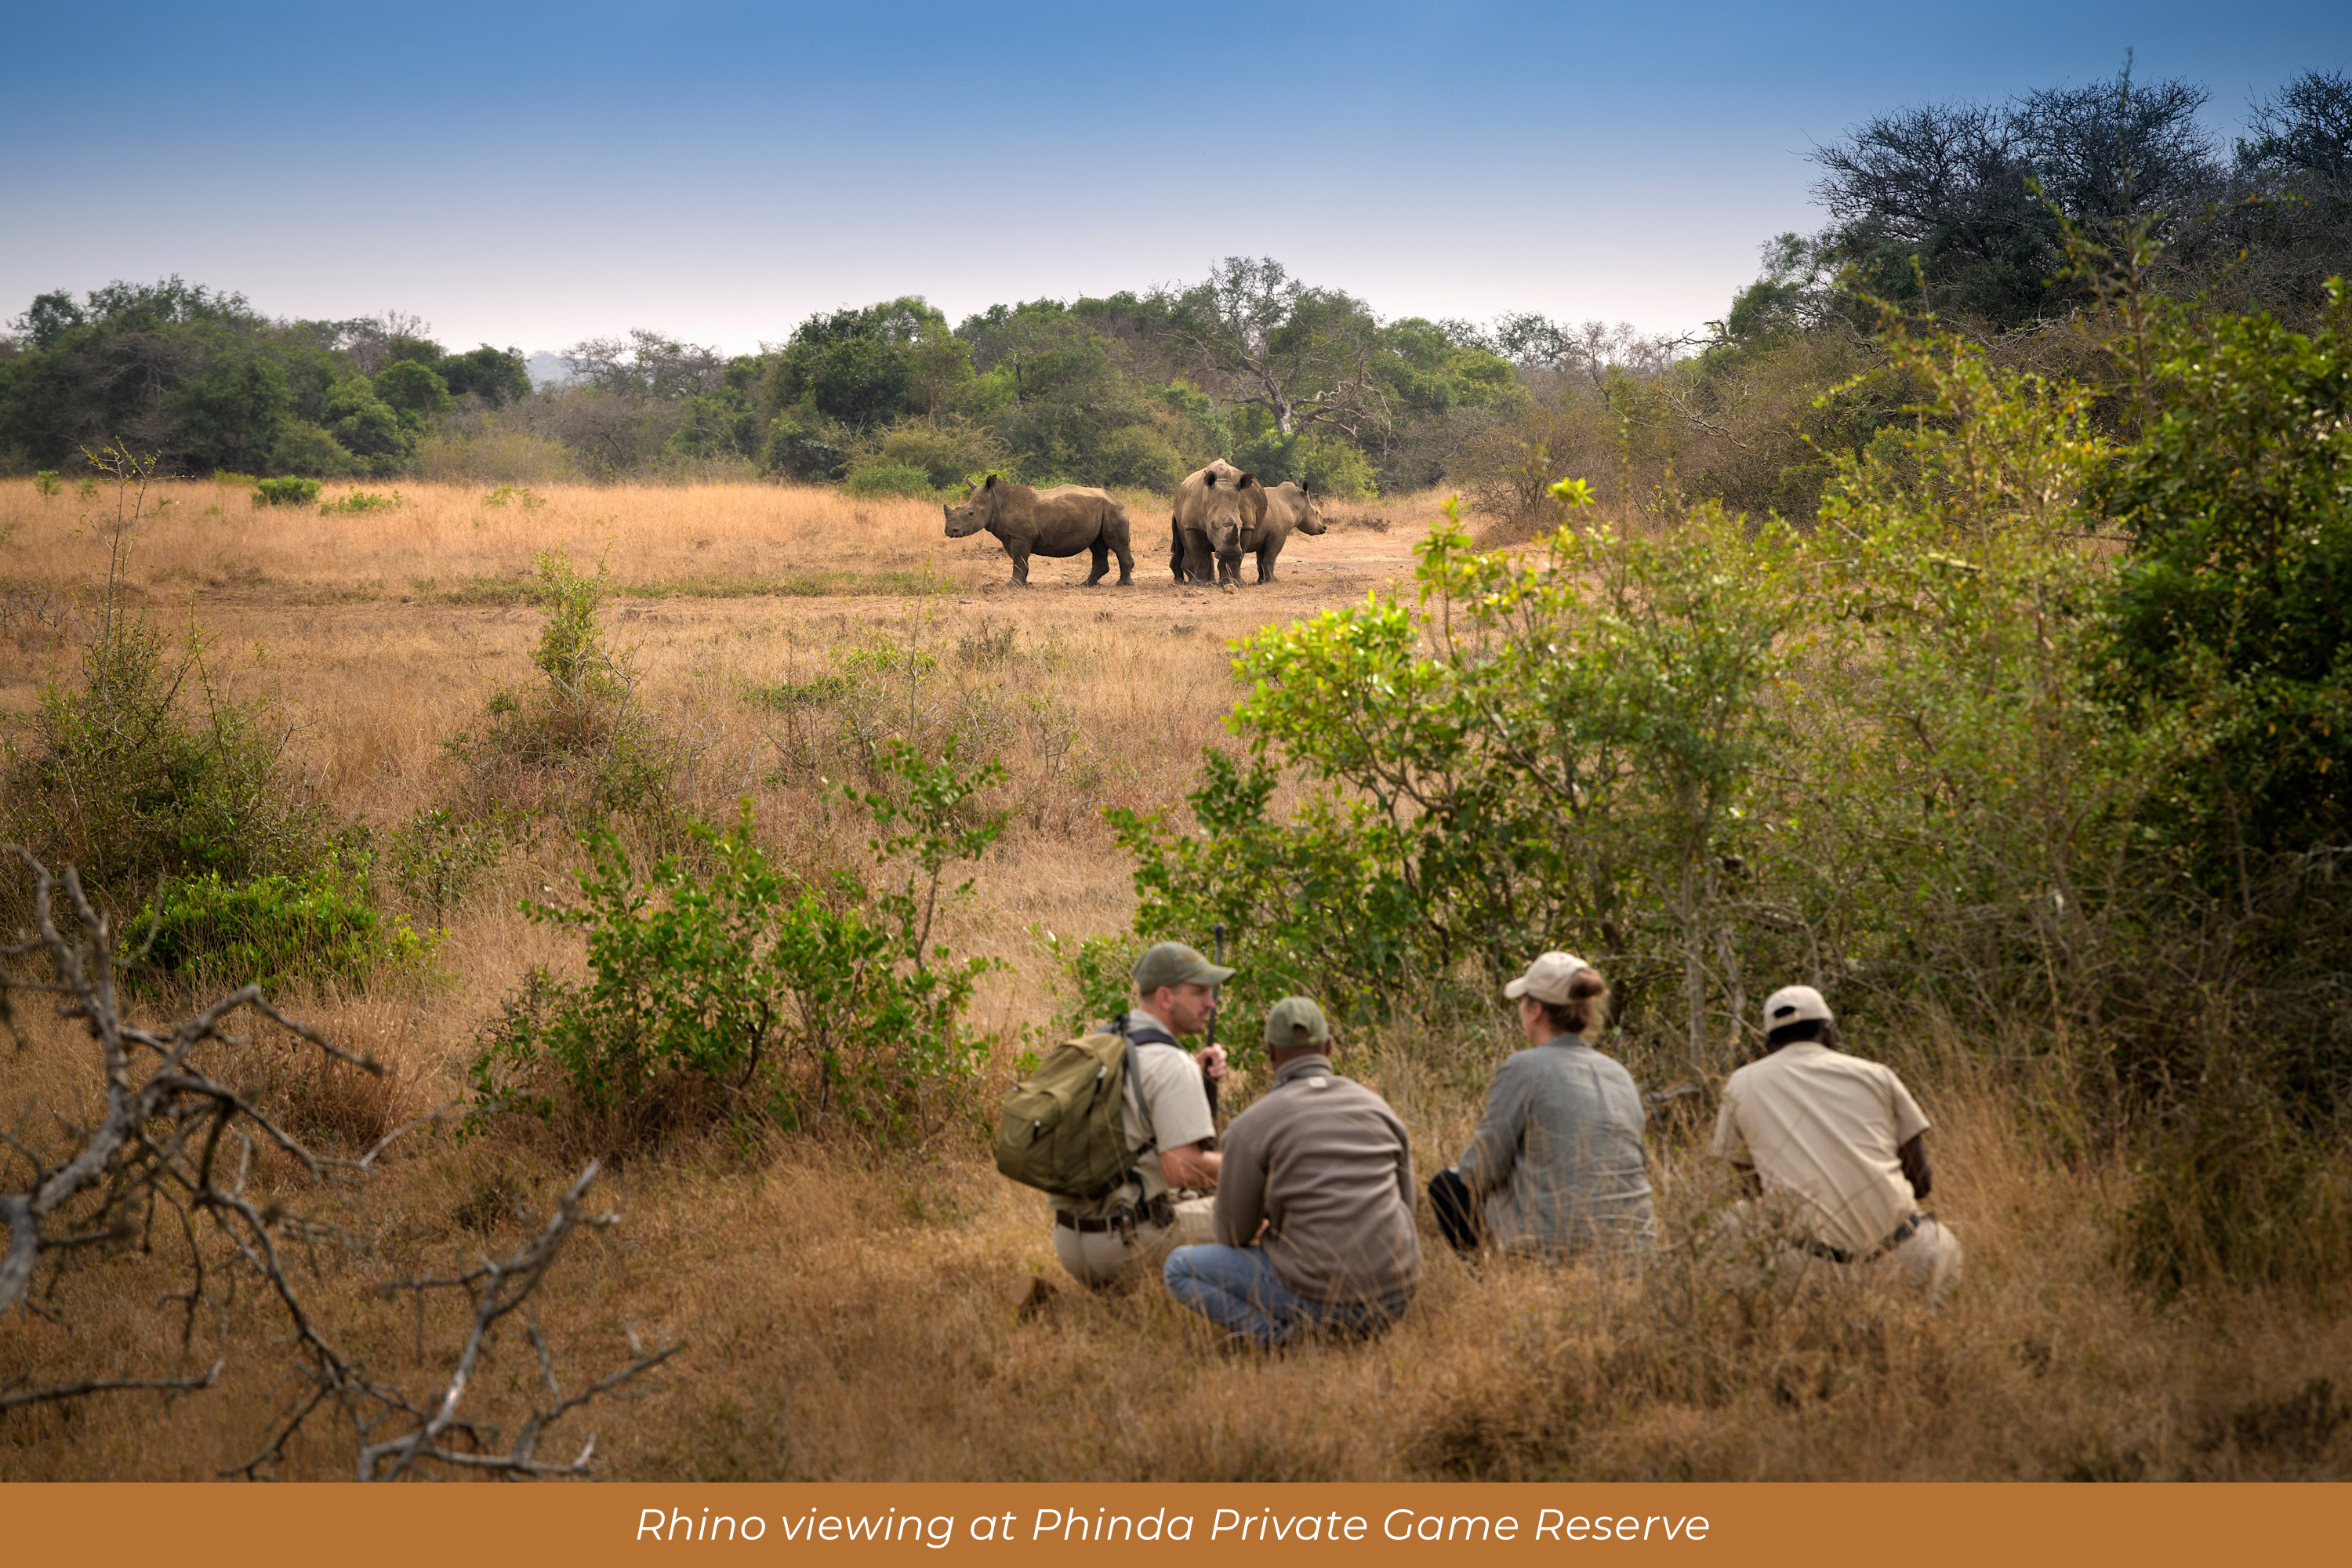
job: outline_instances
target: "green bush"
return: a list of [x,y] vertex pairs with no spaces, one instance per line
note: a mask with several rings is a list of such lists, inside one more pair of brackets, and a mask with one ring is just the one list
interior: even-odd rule
[[954,420],[908,421],[890,426],[869,447],[862,447],[858,468],[903,467],[921,470],[928,482],[929,490],[944,490],[960,486],[971,472],[1002,466],[1004,455],[986,428]]
[[1051,1027],[1058,1038],[1077,1037],[1131,1009],[1135,986],[1130,973],[1143,945],[1131,936],[1090,935],[1073,942],[1051,931],[1033,925],[1030,931],[1059,972],[1065,1005],[1053,1018]]
[[57,470],[44,469],[36,472],[35,480],[37,492],[43,497],[53,497],[61,493],[63,488],[59,474]]
[[773,419],[761,447],[761,464],[768,473],[809,483],[841,479],[850,460],[851,433],[835,422],[787,413]]
[[361,466],[354,455],[325,429],[317,425],[299,421],[288,423],[270,449],[269,466],[280,474],[333,478],[354,473]]
[[289,476],[257,481],[251,492],[254,507],[271,506],[306,506],[316,502],[321,489],[320,481],[310,478]]
[[1237,447],[1230,460],[1270,485],[1300,480],[1318,492],[1347,499],[1368,499],[1379,495],[1376,466],[1369,457],[1344,438],[1308,433],[1286,437],[1271,430]]
[[845,488],[851,494],[866,497],[899,497],[925,500],[936,499],[936,492],[929,475],[922,469],[905,464],[885,463],[852,469],[845,481]]
[[362,490],[352,492],[334,500],[323,503],[320,509],[321,515],[360,514],[397,510],[404,504],[400,492],[394,491],[387,495]]
[[511,504],[525,511],[537,510],[546,505],[546,499],[526,487],[509,483],[497,486],[484,495],[483,505],[494,508],[502,508]]
[[[1380,597],[1247,638],[1234,664],[1251,691],[1230,721],[1260,759],[1248,769],[1213,752],[1192,803],[1200,833],[1171,833],[1154,819],[1114,814],[1121,839],[1138,857],[1139,933],[1193,939],[1220,921],[1253,958],[1236,989],[1245,1006],[1299,987],[1359,1016],[1381,1011],[1409,991],[1437,998],[1466,978],[1483,989],[1573,931],[1586,952],[1608,954],[1619,995],[1685,1036],[1692,1056],[1708,1055],[1707,988],[1677,1005],[1674,996],[1713,971],[1724,923],[1724,861],[1751,851],[1744,796],[1768,750],[1763,695],[1780,671],[1774,647],[1790,623],[1793,536],[1706,511],[1666,539],[1562,527],[1538,556],[1475,553],[1453,507],[1418,550],[1419,605]],[[1309,788],[1286,822],[1268,817],[1278,761],[1300,770]]]
[[215,872],[165,886],[127,926],[126,954],[136,960],[135,973],[223,987],[256,984],[273,989],[298,976],[362,984],[381,970],[417,967],[430,953],[430,943],[397,917],[386,917],[376,909],[365,871],[331,856],[324,864],[306,871],[233,881]]
[[1136,424],[1120,428],[1106,436],[1092,457],[1096,484],[1172,493],[1190,468],[1181,454],[1165,436],[1150,425]]
[[877,889],[844,872],[822,886],[798,882],[772,863],[754,835],[748,805],[730,833],[694,824],[695,858],[661,858],[642,879],[615,838],[601,828],[589,834],[578,907],[524,906],[533,919],[582,931],[590,979],[573,984],[536,970],[488,1031],[472,1068],[476,1126],[507,1110],[577,1119],[601,1138],[629,1143],[719,1118],[803,1128],[837,1118],[890,1142],[965,1110],[986,1050],[962,1020],[987,960],[953,961],[929,936],[940,902],[969,891],[946,886],[950,868],[980,856],[1000,830],[1000,816],[966,823],[971,795],[1002,775],[993,764],[965,773],[950,752],[935,763],[900,748],[890,758],[893,790],[850,797],[874,811],[877,861],[902,868],[898,886]]
[[234,702],[211,688],[196,637],[177,648],[155,628],[117,608],[102,616],[82,653],[79,679],[45,686],[30,722],[0,756],[0,842],[21,842],[52,866],[74,865],[101,906],[118,914],[152,894],[159,880],[216,875],[232,884],[300,867],[314,858],[325,836],[326,814],[309,801],[280,764],[280,732],[259,705]]
[[2159,335],[2152,393],[2158,413],[2116,466],[2105,501],[2133,537],[2114,596],[2110,688],[2143,714],[2187,708],[2197,715],[2193,746],[2168,782],[2171,834],[2196,850],[2210,874],[2237,878],[2246,857],[2296,852],[2352,838],[2352,292],[2336,280],[2321,327],[2309,336],[2288,331],[2268,315],[2168,319]]

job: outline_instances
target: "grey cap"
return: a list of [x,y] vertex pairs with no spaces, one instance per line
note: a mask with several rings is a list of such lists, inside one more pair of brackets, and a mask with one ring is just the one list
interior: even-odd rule
[[1316,1002],[1304,996],[1288,996],[1277,1001],[1270,1010],[1265,1021],[1262,1043],[1270,1050],[1289,1049],[1305,1044],[1328,1045],[1331,1034],[1326,1016]]
[[1216,986],[1233,976],[1234,969],[1212,964],[1204,955],[1187,944],[1164,941],[1150,947],[1139,959],[1131,971],[1139,994],[1147,998],[1161,987],[1190,984]]

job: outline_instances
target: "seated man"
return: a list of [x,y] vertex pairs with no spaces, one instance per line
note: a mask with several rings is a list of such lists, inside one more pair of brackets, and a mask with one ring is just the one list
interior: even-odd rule
[[1930,1194],[1933,1180],[1923,1139],[1929,1123],[1895,1072],[1883,1065],[1843,1054],[1831,1010],[1816,989],[1790,985],[1774,993],[1765,1003],[1766,1056],[1734,1071],[1726,1087],[1712,1148],[1742,1172],[1749,1194],[1785,1200],[1798,1236],[1780,1261],[1801,1274],[1817,1267],[1849,1268],[1884,1261],[1905,1279],[1937,1300],[1958,1276],[1962,1250],[1950,1231],[1915,1206]]
[[1182,1246],[1169,1255],[1163,1272],[1173,1299],[1263,1347],[1279,1346],[1307,1327],[1331,1327],[1363,1331],[1385,1325],[1402,1311],[1420,1279],[1421,1260],[1413,1216],[1413,1182],[1408,1136],[1397,1116],[1376,1093],[1334,1074],[1328,1053],[1331,1036],[1324,1015],[1312,1000],[1293,996],[1278,1002],[1267,1016],[1265,1037],[1276,1077],[1269,1091],[1229,1125],[1213,1214],[1217,1245]]
[[1171,941],[1149,948],[1134,967],[1139,1006],[1105,1026],[1129,1039],[1128,1095],[1122,1120],[1137,1177],[1097,1200],[1055,1197],[1055,1253],[1067,1272],[1083,1284],[1102,1289],[1157,1271],[1171,1247],[1210,1236],[1209,1200],[1182,1194],[1207,1192],[1217,1184],[1220,1155],[1206,1148],[1215,1132],[1205,1081],[1224,1077],[1224,1052],[1218,1047],[1190,1056],[1177,1041],[1201,1030],[1215,1012],[1216,988],[1235,971],[1213,964],[1195,949]]

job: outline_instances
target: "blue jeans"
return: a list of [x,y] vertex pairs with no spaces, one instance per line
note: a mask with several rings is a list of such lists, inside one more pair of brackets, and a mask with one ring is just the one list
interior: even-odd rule
[[1171,1297],[1223,1329],[1244,1335],[1264,1349],[1282,1345],[1303,1329],[1315,1328],[1365,1332],[1385,1326],[1403,1311],[1409,1291],[1370,1301],[1322,1303],[1297,1295],[1282,1282],[1262,1248],[1208,1244],[1178,1247],[1167,1257],[1162,1274]]

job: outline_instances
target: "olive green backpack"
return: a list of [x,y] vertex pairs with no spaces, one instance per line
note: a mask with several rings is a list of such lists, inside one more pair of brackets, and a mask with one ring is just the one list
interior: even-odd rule
[[1016,1083],[1001,1102],[995,1159],[1000,1172],[1014,1181],[1055,1195],[1080,1200],[1101,1198],[1135,1174],[1135,1155],[1128,1147],[1121,1111],[1122,1101],[1129,1090],[1129,1039],[1108,1029],[1055,1046],[1030,1077]]

